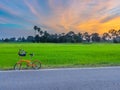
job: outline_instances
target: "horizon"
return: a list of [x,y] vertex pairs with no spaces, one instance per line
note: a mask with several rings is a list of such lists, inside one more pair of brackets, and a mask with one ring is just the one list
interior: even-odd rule
[[33,26],[36,25],[40,27],[43,31],[45,30],[49,32],[50,33],[59,33],[73,31],[77,33],[78,32],[83,32],[94,33],[92,32],[101,33],[106,32],[111,29],[120,29],[120,10],[119,5],[120,7],[120,1],[118,0],[83,0],[58,0],[30,0],[32,1],[24,0],[11,0],[13,1],[7,0],[0,0],[0,38],[13,37],[18,37],[23,36],[25,37],[30,35],[34,35],[34,31]]

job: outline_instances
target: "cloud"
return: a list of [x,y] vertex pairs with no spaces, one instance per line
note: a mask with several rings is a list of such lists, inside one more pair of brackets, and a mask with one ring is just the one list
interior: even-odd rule
[[47,30],[49,32],[59,33],[62,32],[67,32],[71,30],[75,31],[76,32],[91,32],[89,33],[95,32],[102,33],[112,28],[119,29],[118,22],[119,24],[120,11],[119,7],[120,5],[120,1],[118,0],[22,0],[18,1],[14,0],[11,2],[8,1],[10,0],[1,0],[0,3],[0,10],[4,12],[6,12],[4,16],[0,15],[0,24],[6,24],[4,23],[11,24],[17,24],[22,26],[21,30],[22,29],[27,30],[33,31],[30,29],[35,25],[36,25],[40,26],[43,30]]
[[[24,0],[24,1],[26,5],[30,10],[32,14],[36,16],[38,18],[39,18],[39,14],[40,15],[38,11],[36,9],[33,4],[33,2],[31,4],[29,0],[29,2],[26,0]],[[34,1],[35,2],[37,0]],[[36,4],[35,6],[37,6]]]
[[[68,30],[73,30],[79,32],[77,31],[84,32],[86,31],[91,32],[96,32],[100,33],[105,31],[106,26],[101,23],[106,23],[112,20],[113,20],[120,15],[120,13],[119,15],[120,10],[115,10],[120,4],[120,2],[117,0],[86,0],[69,0],[69,3],[67,3],[66,7],[62,7],[63,0],[58,1],[58,2],[55,0],[49,0],[49,4],[52,10],[53,14],[53,16],[51,17],[53,20],[52,22],[54,23],[53,28],[55,28],[56,26],[57,31],[60,31],[61,29],[62,33],[64,28],[64,32],[70,31]],[[115,12],[110,12],[113,10]],[[110,26],[109,26],[110,28],[112,27]],[[54,20],[55,17],[55,22]],[[102,26],[102,30],[101,28]]]

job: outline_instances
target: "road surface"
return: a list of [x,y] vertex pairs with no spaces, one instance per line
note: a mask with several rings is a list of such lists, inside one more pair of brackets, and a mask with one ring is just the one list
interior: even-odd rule
[[0,90],[120,90],[120,67],[109,67],[105,68],[85,68],[81,69],[77,68],[71,69],[73,68],[63,69],[46,69],[34,71],[35,70],[31,70],[25,71],[27,70],[19,71],[0,71]]

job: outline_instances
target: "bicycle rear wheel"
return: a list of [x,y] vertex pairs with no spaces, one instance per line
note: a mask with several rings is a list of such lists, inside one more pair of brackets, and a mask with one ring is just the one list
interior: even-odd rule
[[20,70],[21,68],[21,64],[20,63],[16,63],[14,66],[14,70]]
[[32,68],[35,69],[40,69],[41,67],[41,62],[38,60],[34,61],[32,63]]

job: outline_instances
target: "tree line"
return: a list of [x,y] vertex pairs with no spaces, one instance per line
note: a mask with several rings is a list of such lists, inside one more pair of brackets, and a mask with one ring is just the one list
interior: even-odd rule
[[40,27],[36,26],[33,27],[34,32],[34,36],[28,36],[27,38],[23,37],[20,37],[16,39],[15,37],[11,38],[7,38],[3,39],[0,40],[2,42],[26,42],[41,43],[84,43],[99,42],[107,42],[116,43],[120,43],[120,30],[118,30],[112,29],[107,32],[106,32],[101,35],[98,34],[100,33],[95,33],[89,34],[88,32],[80,33],[82,32],[76,33],[72,31],[67,32],[69,33],[64,33],[56,34],[58,33],[52,34],[48,33],[47,31],[43,31]]

